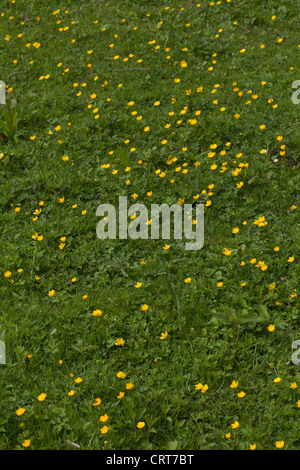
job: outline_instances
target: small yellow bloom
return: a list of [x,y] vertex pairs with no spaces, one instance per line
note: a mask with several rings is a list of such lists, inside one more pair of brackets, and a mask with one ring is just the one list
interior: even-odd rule
[[109,418],[110,417],[106,414],[101,416],[100,415],[99,421],[104,422],[105,423]]
[[119,371],[116,375],[118,378],[125,379],[127,375],[123,372],[121,371]]
[[161,333],[160,339],[163,340],[167,338],[168,337],[168,333],[169,332],[165,331]]
[[44,401],[46,399],[47,395],[46,393],[42,393],[36,398],[40,401]]
[[94,310],[92,315],[95,316],[99,316],[100,317],[101,316],[103,312],[101,310],[97,309],[98,310]]
[[115,344],[117,346],[124,346],[125,342],[126,341],[122,338],[117,338]]
[[96,398],[92,404],[94,406],[99,406],[101,403],[101,398],[97,397],[99,398]]

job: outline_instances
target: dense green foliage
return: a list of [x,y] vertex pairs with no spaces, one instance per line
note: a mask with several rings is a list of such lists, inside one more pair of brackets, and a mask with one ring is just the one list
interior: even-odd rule
[[[72,449],[72,441],[84,449],[246,449],[255,445],[259,449],[300,449],[300,368],[292,362],[292,342],[299,339],[300,327],[297,288],[299,277],[299,188],[300,106],[292,103],[292,82],[300,79],[299,5],[293,0],[225,0],[214,2],[157,1],[35,0],[1,1],[0,18],[0,77],[7,85],[7,106],[0,105],[1,307],[0,339],[6,343],[7,364],[0,367],[0,449]],[[96,209],[100,203],[118,204],[119,195],[126,195],[134,203],[205,203],[205,244],[200,251],[185,251],[184,240],[98,240]],[[14,118],[4,117],[11,100]]]

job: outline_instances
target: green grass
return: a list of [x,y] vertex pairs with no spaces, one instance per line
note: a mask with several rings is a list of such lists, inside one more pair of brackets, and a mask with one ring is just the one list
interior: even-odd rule
[[[276,449],[276,441],[284,441],[284,449],[300,449],[300,368],[292,362],[292,342],[300,337],[299,307],[297,294],[299,275],[299,188],[299,106],[292,104],[292,83],[300,78],[299,9],[293,0],[203,2],[201,6],[196,1],[75,1],[2,1],[0,15],[0,79],[6,81],[8,96],[15,101],[19,127],[11,129],[14,140],[3,137],[0,148],[1,257],[0,284],[1,313],[0,338],[7,346],[7,364],[0,369],[0,449],[22,449],[29,438],[29,449],[72,449],[71,440],[85,449],[247,449],[256,443],[257,449]],[[117,205],[120,194],[144,205],[195,201],[205,204],[205,244],[200,251],[185,251],[184,240],[98,240],[96,209],[101,202]],[[195,389],[198,383],[209,385],[205,393]],[[253,224],[264,215],[267,225]],[[115,346],[117,337],[125,340],[124,346]],[[105,413],[110,417],[106,423],[98,421]],[[125,380],[115,375],[121,370],[126,374]],[[20,417],[15,413],[20,407],[26,410]],[[36,398],[43,393],[48,394],[43,402]],[[103,311],[101,316],[92,316],[96,309]],[[44,237],[40,241],[32,238],[35,233]],[[164,331],[168,331],[167,339],[159,339]],[[92,404],[100,396],[100,407]],[[238,388],[229,387],[238,380]],[[146,422],[140,430],[137,422]]]

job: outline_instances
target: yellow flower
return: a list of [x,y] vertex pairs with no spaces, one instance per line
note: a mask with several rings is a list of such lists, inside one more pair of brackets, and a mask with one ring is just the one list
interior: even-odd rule
[[125,379],[127,375],[123,372],[121,371],[119,371],[116,375],[118,378]]
[[78,384],[80,384],[82,382],[82,378],[78,377],[75,379],[74,378],[74,382]]
[[109,428],[108,426],[103,426],[105,427],[102,427],[100,431],[102,435],[103,434],[106,434],[108,432]]
[[168,337],[168,333],[169,332],[165,331],[161,333],[160,339],[162,340],[167,338]]
[[142,286],[142,282],[136,282],[138,283],[134,286],[137,288],[140,288]]
[[268,331],[270,332],[274,332],[275,329],[275,325],[270,324],[268,327]]
[[122,338],[117,338],[115,344],[115,345],[120,346],[124,346],[125,342],[126,341]]
[[145,426],[145,422],[138,422],[137,424],[137,428],[141,429]]
[[185,62],[184,60],[180,62],[181,67],[183,68],[187,67],[187,65],[186,60]]
[[126,384],[126,389],[129,390],[130,390],[135,386],[130,382]]
[[25,408],[20,408],[17,410],[16,411],[17,416],[22,416],[25,412]]
[[197,385],[196,383],[195,390],[202,390],[203,386],[203,384],[202,383],[198,383]]
[[25,439],[23,443],[22,442],[22,446],[26,448],[30,446],[31,442],[30,439]]
[[8,278],[11,277],[12,273],[10,271],[6,271],[4,274],[4,277]]
[[97,397],[99,398],[96,398],[92,404],[94,406],[99,406],[101,403],[101,398]]
[[235,429],[239,427],[239,423],[240,422],[236,421],[235,422],[231,424],[232,429]]
[[281,378],[279,377],[277,378],[276,378],[272,381],[275,383],[279,383],[281,380]]
[[237,395],[239,398],[243,398],[246,394],[246,393],[242,391],[237,394]]
[[101,416],[100,415],[99,421],[103,422],[104,424],[109,418],[110,417],[106,414]]
[[124,397],[125,393],[120,391],[118,396],[117,397],[118,399],[122,399]]
[[69,396],[73,396],[75,393],[75,391],[74,390],[70,390],[68,393]]
[[276,441],[275,446],[276,444],[276,448],[280,449],[284,447],[284,441]]
[[147,311],[149,309],[149,305],[145,304],[141,306],[141,310],[143,311]]
[[53,289],[48,292],[48,296],[52,297],[53,296],[55,295],[55,290]]
[[101,316],[103,312],[101,310],[97,309],[98,310],[94,310],[92,315],[95,316],[99,316],[100,317]]
[[294,382],[290,384],[290,388],[293,389],[293,390],[297,388],[297,386],[296,382]]
[[47,395],[46,393],[42,393],[36,398],[40,401],[44,401],[46,399]]
[[230,386],[233,390],[234,389],[238,387],[238,381],[233,380],[233,381]]
[[226,439],[229,439],[231,437],[231,433],[226,433],[228,434],[225,434]]
[[249,450],[256,450],[256,444],[253,444],[249,446]]
[[189,277],[187,278],[186,278],[184,282],[188,284],[189,283],[191,282],[191,278]]

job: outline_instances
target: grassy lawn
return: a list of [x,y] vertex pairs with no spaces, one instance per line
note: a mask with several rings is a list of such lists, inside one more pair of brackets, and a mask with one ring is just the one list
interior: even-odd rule
[[[84,449],[189,450],[204,449],[300,449],[300,370],[292,360],[292,342],[300,340],[299,299],[299,195],[300,105],[292,104],[293,82],[300,79],[300,15],[296,0],[276,0],[168,1],[34,0],[2,0],[0,10],[0,79],[6,83],[6,105],[0,105],[0,172],[1,242],[0,296],[1,306],[0,339],[6,344],[6,364],[0,366],[0,449],[76,449],[69,441]],[[119,196],[127,196],[130,204],[204,204],[205,238],[202,250],[186,251],[184,239],[99,239],[96,235],[98,204],[108,203],[118,208]]]

